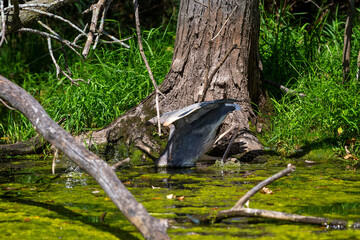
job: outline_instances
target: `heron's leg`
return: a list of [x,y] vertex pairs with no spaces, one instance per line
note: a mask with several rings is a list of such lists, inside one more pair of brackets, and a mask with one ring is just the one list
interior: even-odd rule
[[233,133],[232,137],[224,154],[222,158],[221,163],[224,164],[224,162],[227,156],[231,146],[239,132],[240,128],[239,126],[235,126],[232,128],[236,130]]
[[214,145],[226,135],[230,132],[235,128],[237,127],[235,126],[233,126],[231,127],[225,131],[225,132],[218,136],[219,137],[215,140]]

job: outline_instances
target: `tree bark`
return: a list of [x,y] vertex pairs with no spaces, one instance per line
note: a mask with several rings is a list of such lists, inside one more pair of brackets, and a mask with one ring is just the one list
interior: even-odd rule
[[113,169],[105,162],[87,149],[77,141],[68,133],[52,120],[41,106],[33,97],[20,87],[0,75],[0,97],[8,102],[14,107],[24,114],[28,118],[35,128],[37,132],[53,145],[59,149],[96,180],[105,192],[134,226],[137,227],[146,239],[169,239],[166,233],[168,225],[167,220],[158,219],[151,217],[142,204],[138,203],[129,191],[125,187],[118,178]]
[[[14,32],[23,27],[28,26],[36,20],[41,16],[41,14],[28,11],[24,10],[20,10],[18,15],[17,17],[15,13],[7,15],[6,20],[6,34],[10,34],[10,33]],[[52,4],[48,7],[42,7],[41,10],[48,12],[54,12],[55,10],[73,2],[75,0],[64,0],[60,1],[56,0],[35,0],[26,2],[28,4]]]
[[[203,2],[190,0],[183,0],[180,5],[173,59],[171,68],[159,90],[167,97],[160,99],[161,111],[163,113],[184,107],[200,101],[229,98],[240,100],[243,110],[229,115],[221,128],[221,132],[234,125],[242,128],[232,148],[231,154],[252,150],[258,150],[262,148],[258,140],[249,130],[249,120],[254,120],[255,116],[253,110],[253,106],[262,106],[265,102],[265,96],[260,78],[260,72],[258,67],[259,27],[259,10],[258,1],[246,0],[238,0],[224,1],[216,0]],[[156,115],[154,94],[151,94],[138,105],[121,116],[104,129],[91,133],[91,136],[81,136],[82,140],[87,138],[99,144],[113,142],[123,139],[130,143],[135,142],[159,151],[159,144],[150,137],[156,128],[152,127],[145,127],[145,122]],[[230,136],[219,143],[220,149],[224,149]]]

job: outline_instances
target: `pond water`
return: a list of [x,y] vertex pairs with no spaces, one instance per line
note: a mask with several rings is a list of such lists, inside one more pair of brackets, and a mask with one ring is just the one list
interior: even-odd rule
[[[170,219],[169,236],[173,239],[323,239],[360,239],[360,230],[356,229],[335,230],[320,226],[257,218],[238,218],[228,219],[216,224],[204,225],[195,223],[200,216],[217,211],[231,208],[238,200],[243,195],[256,184],[286,167],[289,162],[295,165],[297,171],[267,186],[274,194],[257,194],[250,199],[250,207],[305,215],[347,220],[351,222],[360,222],[360,175],[355,166],[335,158],[321,159],[286,159],[279,157],[270,157],[262,163],[236,163],[223,167],[208,167],[200,166],[196,168],[170,172],[158,171],[151,166],[125,166],[117,171],[120,179],[136,198],[154,217]],[[51,174],[52,159],[35,156],[34,158],[20,159],[0,159],[0,239],[142,239],[141,235],[124,217],[93,179],[79,169],[66,163],[58,163],[55,176]]]

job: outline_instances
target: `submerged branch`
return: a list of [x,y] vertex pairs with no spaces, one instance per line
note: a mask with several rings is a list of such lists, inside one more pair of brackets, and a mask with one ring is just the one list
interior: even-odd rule
[[38,133],[70,158],[80,167],[96,180],[105,192],[133,225],[139,229],[139,230],[146,239],[170,239],[166,233],[168,226],[167,220],[161,219],[157,219],[149,215],[143,205],[139,203],[120,181],[112,167],[86,148],[51,119],[42,107],[31,95],[14,83],[0,75],[0,97],[24,114],[30,121]]

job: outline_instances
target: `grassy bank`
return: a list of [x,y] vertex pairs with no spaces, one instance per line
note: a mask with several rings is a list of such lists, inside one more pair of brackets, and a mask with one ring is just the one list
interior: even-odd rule
[[360,141],[359,137],[360,117],[359,119],[360,107],[359,82],[356,78],[356,71],[358,51],[360,47],[360,32],[358,28],[359,23],[355,22],[353,30],[351,58],[351,76],[349,82],[342,84],[343,79],[342,68],[342,59],[345,17],[334,14],[319,12],[318,17],[314,23],[307,23],[299,16],[295,17],[286,10],[270,14],[262,12],[261,21],[261,34],[260,43],[261,54],[264,66],[264,76],[271,81],[282,84],[298,93],[305,93],[305,97],[289,92],[285,93],[268,85],[270,94],[275,111],[275,115],[271,117],[271,131],[267,133],[267,142],[284,155],[291,155],[299,149],[312,148],[332,147],[341,155],[345,154],[345,145],[352,154],[359,154]]
[[[261,12],[260,51],[264,67],[264,75],[267,79],[284,85],[298,93],[305,93],[306,97],[283,92],[279,89],[266,85],[270,97],[274,108],[274,114],[265,117],[270,119],[270,128],[261,136],[268,145],[284,155],[291,155],[300,149],[331,148],[340,155],[346,155],[345,145],[352,155],[359,155],[360,150],[359,133],[360,120],[359,116],[360,108],[359,83],[356,79],[356,70],[358,50],[360,46],[359,22],[355,22],[353,30],[351,61],[351,77],[349,82],[342,84],[342,54],[345,18],[335,13],[319,12],[316,20],[312,22],[305,21],[301,14],[293,15],[285,7],[281,10]],[[70,68],[75,78],[82,78],[86,81],[90,80],[89,84],[82,83],[78,86],[73,86],[64,78],[62,84],[56,79],[55,70],[46,51],[46,43],[35,36],[30,38],[37,44],[33,47],[29,42],[14,41],[2,47],[0,61],[3,75],[17,82],[40,101],[52,118],[56,121],[66,117],[63,127],[74,134],[103,127],[128,109],[134,106],[149,94],[153,88],[138,50],[134,30],[125,34],[118,30],[121,37],[134,36],[127,42],[132,48],[126,49],[117,45],[102,45],[83,62],[76,56],[70,56]],[[171,21],[169,25],[143,32],[144,47],[156,79],[160,83],[164,78],[170,66],[175,38],[175,21]],[[19,113],[0,107],[0,143],[11,143],[32,137],[35,133],[29,122]],[[63,64],[63,58],[60,51],[55,52]],[[354,156],[353,161],[357,161]]]

